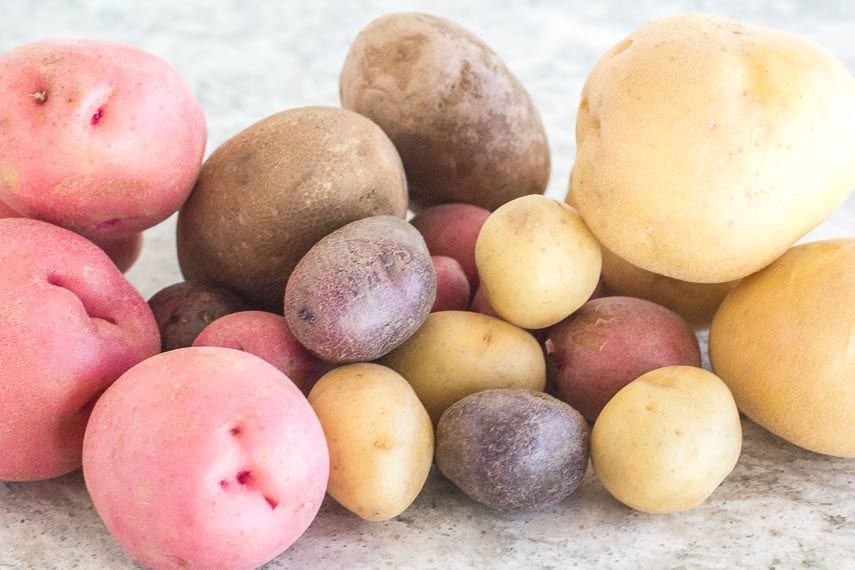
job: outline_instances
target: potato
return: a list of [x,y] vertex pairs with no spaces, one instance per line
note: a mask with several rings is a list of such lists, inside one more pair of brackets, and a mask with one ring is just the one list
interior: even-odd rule
[[549,180],[550,163],[547,139],[540,117],[525,89],[493,51],[469,31],[447,20],[423,14],[401,13],[384,16],[372,22],[359,34],[349,51],[340,76],[341,106],[371,118],[389,135],[400,153],[410,187],[410,206],[414,211],[445,202],[466,202],[491,210],[519,196],[535,193],[542,194]]
[[574,492],[581,482],[588,465],[589,427],[582,415],[563,402],[540,392],[520,389],[493,389],[469,395],[451,406],[442,415],[436,431],[436,462],[440,471],[471,498],[497,510],[509,511],[538,509],[560,501]]
[[259,357],[271,364],[282,372],[306,395],[321,376],[333,368],[332,364],[322,361],[307,351],[296,339],[282,316],[261,311],[238,311],[219,317],[201,331],[191,345],[196,346],[216,346],[241,350]]
[[606,297],[590,301],[566,319],[550,328],[545,343],[548,381],[555,387],[557,396],[582,413],[587,420],[594,421],[608,401],[622,388],[643,374],[657,368],[673,365],[702,366],[698,340],[691,328],[680,316],[666,308],[649,301],[628,297]]
[[432,255],[431,258],[436,275],[436,297],[430,312],[450,310],[464,310],[468,308],[471,289],[467,278],[460,264],[454,259],[449,257]]
[[285,283],[297,263],[315,243],[328,234],[350,222],[373,215],[388,214],[404,218],[407,208],[407,186],[400,159],[392,143],[379,127],[364,117],[346,110],[327,107],[308,107],[285,111],[261,120],[233,137],[214,152],[205,163],[193,192],[179,214],[177,230],[178,259],[185,279],[212,282],[233,290],[258,308],[281,312]]
[[50,39],[22,45],[0,55],[0,200],[25,217],[45,220],[97,240],[131,236],[162,221],[179,208],[192,189],[202,163],[207,136],[203,111],[185,84],[166,61],[132,47],[91,40]]
[[249,569],[259,567],[285,550],[304,532],[314,518],[323,500],[329,469],[329,457],[322,428],[304,396],[279,370],[253,355],[226,348],[201,347],[180,349],[152,357],[126,372],[97,402],[86,430],[83,453],[83,472],[88,492],[103,523],[130,554],[149,568],[210,568]]
[[300,260],[287,284],[284,301],[284,313],[289,327],[300,343],[324,360],[337,363],[373,360],[389,352],[410,337],[426,319],[434,302],[436,293],[436,275],[426,246],[418,231],[402,219],[392,216],[374,216],[352,222],[322,239]]
[[849,238],[803,244],[793,248],[765,269],[743,280],[727,297],[717,312],[710,329],[709,348],[713,368],[729,386],[741,411],[757,423],[791,443],[818,453],[855,458],[855,392],[853,322],[855,318],[855,239]]
[[543,391],[545,384],[545,364],[543,354],[537,340],[527,332],[499,319],[471,312],[457,311],[446,311],[431,314],[420,329],[406,342],[382,359],[381,363],[400,373],[413,387],[435,424],[450,405],[470,394],[493,388],[521,388]]
[[411,387],[399,374],[381,365],[369,363],[344,365],[323,376],[309,394],[309,400],[323,427],[330,453],[331,468],[328,493],[344,507],[366,520],[381,521],[397,516],[409,507],[421,491],[430,470],[434,451],[434,434],[430,418]]
[[515,199],[492,213],[482,228],[476,243],[476,260],[482,287],[491,306],[505,320],[523,328],[532,329],[547,327],[560,321],[584,304],[597,287],[601,270],[601,255],[599,246],[576,211],[567,205],[538,194]]
[[485,221],[490,216],[490,211],[480,207],[462,203],[451,203],[434,206],[423,210],[409,221],[421,233],[431,254],[450,257],[458,261],[463,269],[473,292],[478,289],[479,280],[475,258],[475,246],[478,235]]
[[579,210],[596,238],[617,256],[642,269],[688,282],[717,283],[736,280],[767,265],[832,212],[855,186],[855,80],[845,66],[827,52],[796,35],[705,15],[692,14],[669,17],[646,25],[606,53],[594,67],[583,88],[576,129],[577,153],[572,172],[572,191]]
[[681,366],[669,366],[646,373],[623,388],[604,408],[594,424],[591,437],[591,459],[597,475],[605,487],[616,499],[635,509],[651,513],[669,513],[687,510],[704,502],[734,468],[741,451],[742,437],[739,413],[729,389],[717,376],[700,368]]
[[148,302],[157,322],[161,337],[162,352],[191,346],[196,338],[202,330],[217,319],[230,313],[247,310],[249,308],[245,301],[231,291],[212,284],[185,281],[168,286],[157,292]]
[[22,218],[0,219],[0,379],[0,481],[19,481],[45,479],[62,475],[80,467],[84,430],[94,402],[106,388],[131,366],[159,351],[160,346],[156,323],[146,303],[125,279],[103,251],[87,240],[71,232],[44,222]]

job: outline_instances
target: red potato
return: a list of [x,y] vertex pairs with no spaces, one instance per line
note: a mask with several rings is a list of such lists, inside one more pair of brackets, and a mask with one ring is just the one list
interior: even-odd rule
[[83,471],[86,484],[96,509],[108,529],[131,555],[147,566],[157,569],[192,568],[248,569],[261,566],[289,547],[311,523],[323,500],[329,474],[329,457],[322,427],[305,397],[279,370],[253,355],[230,349],[214,347],[196,347],[167,352],[147,360],[125,373],[96,403],[84,440]]
[[450,203],[427,208],[414,217],[411,222],[422,235],[431,254],[450,257],[458,261],[462,266],[473,292],[478,289],[479,279],[475,261],[475,244],[480,230],[490,213],[487,209],[465,203]]
[[549,329],[546,344],[548,381],[555,389],[558,397],[579,411],[590,421],[594,421],[602,409],[619,390],[646,372],[670,365],[702,366],[698,341],[691,327],[673,311],[649,301],[628,297],[605,297],[590,301],[569,317]]
[[215,320],[203,330],[193,342],[193,346],[217,346],[242,350],[259,357],[273,365],[287,376],[307,395],[319,378],[335,366],[318,358],[305,349],[295,338],[283,316],[263,311],[240,311],[223,316]]
[[471,291],[469,282],[460,264],[453,258],[442,256],[432,255],[431,257],[436,275],[436,298],[430,312],[450,310],[466,310],[469,303]]
[[203,110],[175,71],[162,59],[134,48],[100,41],[54,39],[22,45],[0,55],[0,200],[23,216],[48,221],[91,238],[130,236],[156,224],[178,209],[189,194],[200,171],[207,136]]
[[87,240],[67,230],[39,221],[20,218],[0,219],[0,393],[0,480],[39,480],[61,475],[79,467],[84,430],[93,402],[115,379],[133,365],[159,351],[160,345],[156,323],[146,303],[125,279],[103,251]]

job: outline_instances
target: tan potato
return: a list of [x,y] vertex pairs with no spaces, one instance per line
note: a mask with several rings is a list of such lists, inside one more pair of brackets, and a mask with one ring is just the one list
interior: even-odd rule
[[597,287],[601,270],[601,255],[599,245],[576,210],[567,205],[540,195],[520,197],[497,209],[483,225],[476,244],[476,262],[481,280],[481,286],[491,306],[502,318],[518,326],[529,329],[539,329],[559,322],[585,303]]
[[406,342],[383,358],[381,362],[400,373],[411,384],[435,424],[446,409],[455,402],[471,394],[492,388],[520,388],[543,391],[545,387],[545,360],[539,344],[531,334],[499,319],[477,313],[461,311],[444,311],[432,313],[422,327]]
[[847,69],[828,52],[793,34],[697,14],[664,18],[641,28],[604,55],[593,69],[583,89],[576,128],[577,154],[572,173],[572,190],[582,216],[600,242],[619,257],[645,270],[690,282],[718,283],[738,279],[767,265],[831,213],[855,185],[855,80]]
[[343,506],[364,519],[374,521],[387,520],[400,514],[412,504],[424,485],[433,459],[434,435],[430,418],[411,387],[400,375],[386,367],[370,363],[359,363],[339,367],[324,375],[313,388],[308,398],[323,427],[330,455],[330,474],[327,492]]
[[687,510],[704,502],[733,469],[741,453],[742,438],[739,414],[732,395],[725,384],[713,374],[700,368],[685,366],[670,366],[647,372],[620,390],[601,412],[592,430],[591,455],[594,469],[607,490],[618,500],[635,509],[651,513],[669,513]]
[[366,116],[380,125],[393,141],[402,158],[410,187],[410,206],[415,210],[446,202],[465,202],[492,210],[512,199],[526,194],[543,193],[549,180],[550,156],[544,127],[528,93],[495,52],[469,31],[447,20],[423,14],[401,13],[384,16],[370,23],[358,36],[351,47],[341,73],[340,90],[342,106]]
[[855,238],[810,243],[794,247],[767,268],[743,280],[724,301],[714,319],[710,330],[709,345],[713,368],[730,387],[740,409],[755,422],[795,445],[820,453],[844,457],[855,457],[855,337],[853,331],[855,316]]

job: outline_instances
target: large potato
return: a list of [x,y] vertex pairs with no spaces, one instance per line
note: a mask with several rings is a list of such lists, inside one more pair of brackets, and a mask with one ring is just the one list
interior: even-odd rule
[[652,513],[667,513],[687,510],[704,502],[733,469],[741,453],[742,438],[739,414],[732,395],[725,384],[713,374],[700,368],[684,366],[670,366],[647,372],[620,390],[602,411],[593,427],[591,438],[591,458],[597,475],[608,491],[621,502],[635,509]]
[[504,319],[523,328],[536,329],[549,326],[562,320],[585,303],[597,287],[601,270],[601,255],[599,245],[577,212],[567,205],[538,194],[515,199],[493,212],[484,224],[476,242],[475,255],[482,288],[491,306]]
[[429,416],[410,385],[397,373],[386,367],[370,363],[359,363],[340,367],[323,376],[309,393],[309,400],[323,427],[330,454],[330,474],[328,493],[342,505],[364,519],[378,521],[395,517],[409,507],[421,490],[429,473],[434,451],[434,432]]
[[286,280],[302,256],[321,238],[347,223],[373,215],[387,214],[405,217],[407,207],[407,186],[399,156],[391,142],[378,126],[358,114],[337,108],[307,107],[281,112],[255,123],[223,144],[206,161],[191,195],[180,211],[177,229],[178,259],[186,280],[212,282],[233,290],[258,308],[280,312]]
[[369,117],[383,128],[400,152],[410,186],[411,207],[415,210],[446,202],[466,202],[492,210],[509,200],[525,194],[543,193],[549,178],[549,150],[543,125],[529,95],[496,54],[471,32],[447,20],[423,14],[402,13],[384,16],[369,24],[354,41],[341,72],[340,89],[342,106]]
[[435,424],[447,408],[455,402],[471,394],[493,388],[522,388],[543,391],[545,384],[545,363],[543,353],[536,339],[529,333],[497,318],[466,311],[444,311],[431,314],[422,326],[409,340],[382,359],[382,363],[400,373],[413,387]]
[[703,15],[682,15],[655,21],[627,37],[599,60],[583,88],[576,130],[577,154],[572,173],[572,190],[579,210],[598,240],[621,258],[648,271],[690,282],[724,282],[740,278],[769,264],[841,203],[855,185],[855,80],[846,68],[830,54],[798,36]]
[[855,457],[855,340],[853,333],[855,318],[855,239],[839,239],[801,245],[793,248],[767,268],[743,280],[727,297],[714,318],[709,337],[710,356],[714,370],[729,386],[741,411],[763,427],[794,444],[816,452],[843,457]]

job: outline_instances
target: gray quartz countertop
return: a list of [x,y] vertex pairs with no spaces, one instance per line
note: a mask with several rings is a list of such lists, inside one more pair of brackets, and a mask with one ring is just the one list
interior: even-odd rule
[[[450,0],[344,2],[153,0],[138,2],[102,0],[4,0],[0,6],[0,52],[25,42],[50,37],[87,37],[131,44],[165,58],[179,71],[204,107],[209,127],[208,154],[237,131],[268,115],[294,106],[338,104],[338,75],[351,41],[370,20],[393,11],[419,11],[447,17],[469,28],[495,49],[528,89],[540,111],[550,139],[553,166],[548,195],[563,199],[573,159],[576,108],[584,79],[600,54],[647,21],[678,12],[705,12],[798,32],[821,44],[855,71],[855,3],[843,1],[764,0],[750,3],[726,0],[670,1]],[[415,504],[399,517],[379,524],[362,521],[328,499],[306,534],[268,568],[770,568],[855,568],[855,461],[826,457],[795,448],[745,419],[743,454],[733,473],[705,504],[682,514],[650,515],[630,510],[611,498],[590,470],[579,490],[565,501],[548,509],[520,514],[500,514],[470,501],[435,471]],[[30,483],[0,483],[0,569],[137,568],[99,521],[78,472],[54,480]],[[146,297],[181,278],[175,254],[174,217],[146,232],[142,257],[126,276]],[[807,239],[855,235],[855,197],[851,199]]]

